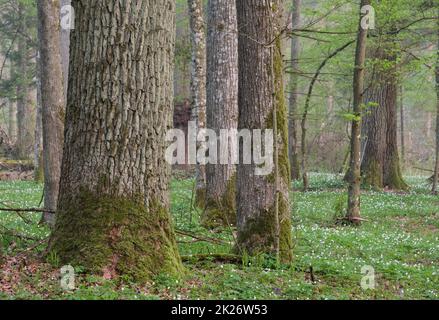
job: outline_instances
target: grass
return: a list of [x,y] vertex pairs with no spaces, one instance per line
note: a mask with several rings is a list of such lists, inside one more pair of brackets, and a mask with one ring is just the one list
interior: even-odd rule
[[[439,299],[439,198],[429,194],[425,177],[406,177],[412,189],[407,193],[364,191],[362,197],[362,216],[368,220],[359,227],[342,226],[334,223],[344,210],[346,201],[345,187],[340,176],[328,174],[311,174],[310,193],[295,192],[291,194],[294,247],[294,261],[292,265],[275,268],[269,261],[251,260],[244,264],[235,265],[210,261],[186,262],[186,273],[179,279],[160,274],[149,284],[141,287],[122,280],[107,281],[95,276],[84,274],[80,267],[76,267],[76,290],[69,292],[63,291],[59,284],[59,263],[56,256],[48,258],[46,264],[30,258],[28,252],[23,254],[24,249],[36,242],[27,238],[41,239],[49,235],[46,228],[26,223],[14,213],[0,213],[0,228],[6,228],[26,237],[21,239],[11,234],[0,236],[5,261],[0,276],[0,299],[339,299]],[[222,245],[195,241],[188,237],[178,236],[180,251],[183,256],[203,253],[228,253],[233,243],[233,235],[230,230],[208,231],[199,226],[199,212],[190,209],[192,199],[193,179],[173,179],[172,184],[172,210],[174,222],[177,228],[190,231],[208,237],[215,237],[225,241]],[[42,186],[31,182],[1,182],[0,187],[0,202],[11,207],[37,207],[41,198]],[[374,267],[376,283],[375,289],[363,290],[360,285],[363,275],[361,271],[364,266]],[[39,214],[26,215],[38,223]],[[36,254],[45,248],[42,244],[31,252]]]

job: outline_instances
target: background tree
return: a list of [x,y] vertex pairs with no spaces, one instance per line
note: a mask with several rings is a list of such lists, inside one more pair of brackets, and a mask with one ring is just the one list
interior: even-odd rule
[[[210,0],[208,6],[207,68],[207,127],[216,131],[218,137],[222,129],[237,129],[238,125],[238,48],[236,6],[234,0]],[[236,177],[236,169],[234,164],[210,164],[206,165],[207,180],[206,205],[203,216],[203,223],[208,226],[236,224],[236,207],[235,203]],[[229,150],[228,161],[231,161],[232,150]]]
[[[300,164],[298,156],[297,118],[298,114],[299,91],[298,80],[300,71],[299,69],[300,47],[300,37],[293,34],[291,37],[291,47],[290,80],[289,109],[289,154],[291,173],[291,178],[294,180],[299,180],[301,176],[300,173]],[[291,26],[292,30],[299,28],[301,23],[301,0],[293,0]]]
[[36,50],[33,50],[33,39],[28,36],[29,31],[29,27],[32,23],[29,14],[29,8],[25,6],[25,2],[18,2],[18,14],[19,24],[18,29],[16,60],[17,58],[17,67],[15,68],[17,81],[16,93],[17,101],[17,130],[16,153],[16,158],[21,159],[29,159],[33,149],[34,141],[34,135],[35,93],[32,89],[35,72],[30,61],[33,61]]
[[364,121],[364,155],[362,167],[362,173],[366,184],[380,188],[387,187],[394,189],[406,189],[408,185],[403,181],[400,167],[397,143],[397,107],[398,81],[396,71],[396,57],[394,49],[391,46],[387,47],[380,47],[371,50],[375,64],[365,95],[365,101],[368,108]]
[[[44,191],[44,207],[48,210],[53,211],[56,209],[59,187],[59,182],[61,170],[61,161],[63,144],[64,124],[64,108],[65,104],[64,89],[64,80],[60,44],[60,9],[59,2],[55,2],[48,0],[42,0],[38,2],[38,17],[39,25],[38,29],[39,41],[40,62],[39,66],[41,79],[41,96],[43,127]],[[52,224],[54,223],[54,215],[47,212],[43,214],[43,221]]]
[[61,26],[60,30],[61,34],[60,39],[60,51],[61,57],[63,78],[64,88],[64,97],[67,97],[68,82],[69,60],[70,36],[70,27],[74,26],[74,11],[67,11],[71,5],[71,0],[61,0],[60,4],[62,13],[61,19],[65,22],[70,24],[63,26]]
[[[64,148],[56,224],[50,240],[49,252],[56,252],[61,262],[80,265],[107,278],[124,275],[141,282],[148,280],[154,274],[163,273],[176,274],[181,273],[182,267],[169,214],[168,184],[170,171],[165,161],[165,134],[171,126],[172,112],[173,58],[175,34],[174,23],[175,6],[173,2],[150,2],[138,0],[116,1],[107,1],[98,5],[93,1],[77,1],[72,2],[76,17],[75,29],[71,35],[69,87]],[[107,28],[109,20],[111,28],[110,33]]]
[[353,89],[353,115],[351,131],[350,163],[349,172],[348,206],[347,218],[350,222],[358,224],[360,221],[360,196],[361,174],[360,170],[361,164],[361,125],[363,101],[364,82],[366,51],[368,29],[365,27],[363,19],[366,16],[361,11],[363,7],[370,4],[370,0],[362,0],[360,4],[360,18],[359,22],[357,43],[355,59]]
[[[206,124],[206,42],[203,0],[188,0],[191,35],[191,48],[192,55],[191,74],[191,88],[192,100],[191,104],[192,118],[196,123],[198,129],[205,128]],[[204,165],[196,164],[196,203],[201,208],[205,206],[206,186],[206,170]]]
[[[0,47],[2,59],[0,66],[0,97],[6,100],[9,107],[7,114],[8,129],[12,145],[8,156],[12,156],[17,159],[31,159],[34,149],[36,98],[35,82],[36,70],[36,54],[37,50],[36,43],[36,7],[34,1],[20,0],[0,0],[0,18],[2,22],[0,26]],[[2,115],[6,114],[5,110],[1,105]]]
[[[276,145],[273,162],[275,166],[273,173],[267,176],[255,176],[255,165],[239,164],[237,170],[237,211],[238,249],[249,254],[264,253],[276,253],[282,262],[290,262],[292,258],[291,222],[288,197],[290,185],[290,175],[288,153],[288,131],[287,110],[284,98],[283,81],[283,59],[280,39],[282,31],[281,21],[283,2],[278,0],[274,1],[262,0],[243,0],[237,2],[237,9],[239,37],[239,129],[273,129],[275,134],[274,140]],[[242,145],[239,152],[242,153]]]

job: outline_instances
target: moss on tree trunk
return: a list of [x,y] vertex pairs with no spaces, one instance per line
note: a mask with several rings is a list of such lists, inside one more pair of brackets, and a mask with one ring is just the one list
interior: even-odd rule
[[173,230],[169,222],[170,218],[167,209],[156,202],[152,202],[148,209],[143,205],[141,200],[132,199],[102,195],[97,195],[89,191],[83,190],[74,198],[64,200],[63,205],[59,209],[56,227],[51,238],[50,251],[54,252],[59,258],[61,263],[84,267],[91,272],[101,274],[107,277],[115,277],[122,274],[134,280],[142,282],[149,280],[152,276],[162,272],[177,275],[183,272]]

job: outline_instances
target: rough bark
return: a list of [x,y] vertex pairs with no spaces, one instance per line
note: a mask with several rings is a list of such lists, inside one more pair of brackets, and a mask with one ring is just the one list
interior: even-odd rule
[[[361,26],[361,21],[363,16],[360,12],[360,21],[359,25],[355,59],[355,64],[353,84],[353,112],[354,118],[351,125],[351,137],[350,156],[349,177],[348,200],[347,220],[357,225],[360,221],[360,201],[361,173],[360,169],[361,165],[361,131],[362,121],[361,123],[363,98],[366,52],[367,38],[368,30]],[[361,0],[360,9],[366,5],[370,5],[370,0]]]
[[[188,0],[191,35],[191,54],[192,58],[191,67],[191,102],[192,118],[197,124],[197,129],[205,128],[206,124],[206,43],[205,26],[203,4],[203,0]],[[206,186],[206,170],[204,165],[196,164],[196,195],[195,197],[197,206],[204,208],[205,204]]]
[[[283,59],[281,50],[280,25],[281,11],[283,7],[283,1],[253,0],[243,0],[237,2],[237,8],[239,39],[239,129],[272,129],[275,133],[275,145],[273,159],[275,166],[272,174],[265,176],[255,175],[255,164],[246,165],[240,162],[237,169],[237,218],[238,238],[237,249],[252,255],[262,253],[271,254],[275,253],[282,262],[291,262],[292,256],[291,220],[289,201],[290,172],[288,154],[288,132],[287,109],[284,97],[283,82]],[[242,157],[242,142],[240,148],[240,160]]]
[[[298,106],[299,95],[298,94],[299,63],[300,49],[300,37],[293,35],[291,37],[291,62],[290,66],[291,70],[290,81],[289,110],[289,157],[291,172],[291,178],[294,180],[299,180],[301,176],[300,171],[299,153],[298,146],[299,144],[297,134]],[[292,23],[292,30],[299,28],[301,23],[301,0],[293,0]]]
[[[380,189],[386,187],[399,190],[404,190],[408,188],[402,177],[399,160],[397,137],[397,76],[394,66],[388,67],[377,64],[374,68],[370,82],[365,94],[365,103],[367,107],[367,111],[364,120],[363,133],[365,146],[363,160],[361,169],[365,184]],[[371,57],[377,61],[386,62],[391,64],[395,64],[396,58],[395,54],[390,51],[388,46],[384,45],[382,47],[371,50]]]
[[50,241],[49,252],[56,252],[60,262],[83,266],[91,272],[103,274],[105,278],[112,278],[122,275],[140,282],[149,281],[152,276],[161,273],[178,274],[183,271],[169,212],[169,188],[170,166],[165,162],[166,133],[172,126],[173,102],[173,68],[175,33],[175,2],[131,0],[121,1],[83,1],[77,0],[72,2],[76,15],[75,29],[71,34],[69,87],[66,112],[65,137],[56,224]]
[[386,149],[384,162],[383,181],[384,187],[397,190],[407,190],[408,186],[403,179],[400,163],[398,145],[397,122],[398,115],[397,110],[398,89],[397,85],[398,79],[392,75],[388,93],[390,99],[386,101],[386,144],[385,142]]
[[[63,72],[60,48],[60,13],[59,2],[47,0],[42,0],[37,3],[39,27],[38,25],[40,60],[39,66],[41,77],[41,95],[43,127],[44,191],[44,207],[49,210],[54,211],[56,208],[59,189],[59,182],[61,170],[61,161],[63,144],[64,124],[64,108],[65,104]],[[43,221],[53,225],[54,223],[54,215],[49,213],[43,213]]]
[[[210,0],[208,8],[207,65],[207,128],[215,130],[219,138],[221,129],[237,129],[238,125],[238,48],[237,27],[236,6],[234,0]],[[235,191],[236,187],[236,168],[234,164],[221,164],[207,164],[206,169],[206,204],[202,219],[203,224],[209,227],[235,225],[236,219]],[[218,143],[218,156],[220,153],[220,147]],[[228,159],[232,159],[229,154]]]

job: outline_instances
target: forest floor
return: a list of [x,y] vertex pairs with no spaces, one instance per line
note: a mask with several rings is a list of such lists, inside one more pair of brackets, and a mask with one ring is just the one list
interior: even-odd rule
[[[63,291],[60,286],[60,265],[56,256],[47,256],[43,262],[38,256],[45,248],[44,240],[48,235],[48,229],[37,225],[39,214],[28,214],[20,216],[15,213],[0,212],[0,265],[0,299],[439,299],[439,198],[429,195],[426,177],[406,177],[412,188],[409,193],[380,192],[369,190],[363,191],[362,204],[362,214],[366,221],[359,227],[344,226],[335,222],[342,214],[346,202],[345,187],[339,176],[327,174],[311,174],[311,191],[291,193],[294,248],[294,262],[289,266],[278,266],[268,260],[253,260],[235,264],[208,260],[185,259],[186,273],[178,279],[159,274],[150,284],[141,286],[120,281],[107,281],[99,277],[84,274],[80,267],[76,267],[76,289],[70,292]],[[172,183],[172,211],[176,227],[205,238],[218,238],[223,243],[204,242],[178,234],[181,256],[230,252],[233,242],[232,230],[208,231],[199,226],[199,212],[190,209],[192,200],[193,180],[175,177]],[[28,181],[0,182],[0,207],[29,208],[38,207],[42,196],[42,185]],[[363,277],[362,270],[365,266],[373,267],[375,274],[375,289],[363,290],[360,284]]]

